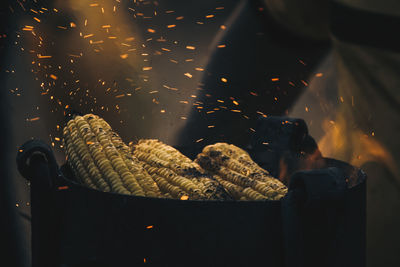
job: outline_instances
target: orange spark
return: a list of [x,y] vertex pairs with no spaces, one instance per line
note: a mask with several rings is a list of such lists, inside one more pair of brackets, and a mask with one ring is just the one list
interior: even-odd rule
[[300,81],[306,86],[308,86],[308,83],[306,81],[302,80]]
[[36,121],[40,119],[40,117],[33,117],[35,118],[27,119],[27,120],[31,122],[34,121]]
[[59,185],[58,190],[65,190],[69,188],[68,186],[60,186]]
[[52,58],[52,56],[43,56],[40,54],[37,55],[37,56],[39,59]]

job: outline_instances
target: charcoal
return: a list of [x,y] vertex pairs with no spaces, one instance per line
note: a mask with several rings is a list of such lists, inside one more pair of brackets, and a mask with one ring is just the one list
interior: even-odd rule
[[258,119],[255,131],[251,138],[248,150],[253,160],[263,168],[269,171],[273,176],[281,179],[286,184],[288,184],[290,175],[298,170],[304,170],[323,167],[323,160],[317,144],[313,138],[308,133],[308,129],[305,121],[301,119],[274,116],[262,117]]

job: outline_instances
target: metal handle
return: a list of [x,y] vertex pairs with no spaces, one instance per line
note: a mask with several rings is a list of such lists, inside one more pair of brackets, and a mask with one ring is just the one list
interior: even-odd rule
[[[52,151],[51,147],[44,142],[40,140],[30,140],[25,143],[19,148],[16,160],[18,169],[21,175],[26,179],[31,181],[33,177],[43,180],[43,176],[47,176],[47,179],[50,186],[52,186],[54,177],[57,177],[58,173],[58,166],[56,160]],[[48,172],[43,170],[48,169]]]
[[58,245],[57,232],[59,221],[59,216],[56,205],[55,196],[55,180],[59,175],[58,166],[51,148],[45,142],[38,140],[30,140],[21,146],[17,155],[17,166],[19,171],[23,177],[31,182],[30,190],[31,192],[31,208],[32,250],[32,267],[45,267],[56,266],[58,252],[57,249]]

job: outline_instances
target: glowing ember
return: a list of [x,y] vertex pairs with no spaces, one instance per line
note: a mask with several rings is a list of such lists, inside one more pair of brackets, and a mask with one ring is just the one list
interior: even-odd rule
[[86,34],[88,35],[84,35],[83,38],[88,38],[94,36],[94,34]]
[[59,185],[58,190],[66,190],[70,188],[67,186],[60,186]]
[[52,56],[44,56],[40,54],[39,54],[36,56],[40,59],[52,58]]
[[35,117],[33,118],[27,119],[27,121],[31,121],[30,122],[39,120],[41,118],[39,117]]

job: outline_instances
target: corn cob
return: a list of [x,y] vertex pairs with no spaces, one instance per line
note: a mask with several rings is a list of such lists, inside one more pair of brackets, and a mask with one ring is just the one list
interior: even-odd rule
[[176,149],[161,142],[156,139],[142,139],[138,141],[138,144],[134,148],[134,153],[141,156],[144,159],[141,159],[156,165],[160,167],[163,167],[171,169],[175,172],[180,175],[185,175],[195,171],[199,169],[199,166],[190,159],[185,156]]
[[63,131],[63,139],[68,159],[68,163],[76,176],[82,183],[92,188],[108,192],[108,191],[124,194],[130,194],[139,196],[162,197],[161,191],[148,173],[144,170],[139,161],[132,156],[129,148],[104,120],[93,114],[88,114],[84,116],[76,116],[68,122]]
[[172,197],[177,198],[188,197],[195,200],[224,200],[231,199],[228,194],[218,182],[211,177],[205,174],[198,164],[189,159],[174,148],[154,139],[142,139],[136,144],[132,146],[133,154],[142,162],[144,167],[157,183],[163,193],[169,193]]
[[245,151],[233,145],[222,143],[206,146],[201,153],[197,156],[196,161],[201,167],[215,175],[216,178],[233,197],[237,200],[263,200],[261,199],[277,200],[281,198],[286,194],[287,190],[286,186],[282,184],[279,180],[270,176],[268,172],[257,165]]

